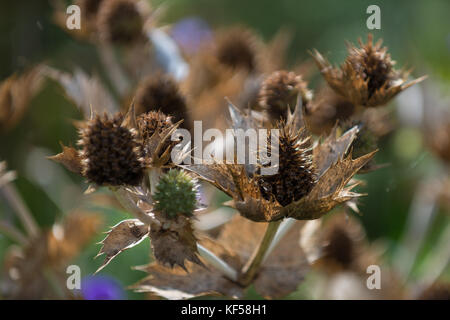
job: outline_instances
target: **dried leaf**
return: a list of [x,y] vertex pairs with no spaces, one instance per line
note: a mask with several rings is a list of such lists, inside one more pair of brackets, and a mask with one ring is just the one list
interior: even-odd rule
[[373,158],[375,151],[352,161],[351,151],[347,157],[339,161],[326,170],[308,195],[296,202],[294,202],[283,208],[281,210],[285,216],[294,218],[300,220],[309,220],[319,218],[339,204],[352,199],[362,196],[362,194],[350,192],[360,182],[357,182],[349,186],[346,186],[350,180],[358,171],[362,167]]
[[318,144],[313,150],[313,155],[314,163],[317,173],[319,177],[332,165],[342,158],[347,152],[350,146],[356,137],[359,129],[355,126],[349,130],[339,138],[337,136],[337,127],[335,127],[323,143]]
[[74,148],[65,146],[61,143],[63,150],[62,152],[56,155],[48,157],[48,159],[49,159],[62,164],[70,171],[81,175],[82,170],[81,159],[78,152],[79,151]]
[[191,221],[186,217],[182,215],[178,215],[175,219],[167,219],[160,214],[157,214],[157,220],[162,223],[160,225],[152,224],[150,232],[151,243],[154,256],[159,263],[173,267],[177,265],[185,269],[185,259],[200,265],[203,265],[197,255],[197,240],[193,232]]
[[136,219],[128,219],[120,222],[111,228],[108,234],[102,242],[102,247],[96,257],[106,253],[106,257],[102,265],[97,269],[96,273],[103,269],[109,262],[121,252],[138,244],[145,238],[149,231],[149,226]]
[[[180,267],[168,268],[156,263],[153,263],[147,266],[136,268],[146,272],[150,275],[131,287],[138,292],[151,292],[167,299],[171,299],[175,300],[192,298],[207,295],[223,295],[234,298],[242,298],[243,294],[243,289],[235,283],[229,280],[212,267],[205,268],[191,262],[187,261],[184,270]],[[240,264],[239,260],[236,255],[224,248],[219,243],[207,238],[201,239],[201,244],[209,250],[235,268],[239,268]],[[206,261],[203,262],[208,265]]]

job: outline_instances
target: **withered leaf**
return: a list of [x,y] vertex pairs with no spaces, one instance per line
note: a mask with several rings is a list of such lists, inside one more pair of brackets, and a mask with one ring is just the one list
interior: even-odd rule
[[48,159],[49,159],[62,164],[70,171],[81,175],[82,170],[81,159],[78,152],[79,151],[74,148],[65,146],[61,143],[63,150],[62,152],[56,155],[48,157]]
[[[164,298],[173,300],[186,299],[207,295],[223,295],[234,298],[242,298],[243,294],[243,289],[235,283],[229,280],[203,260],[207,268],[202,267],[197,264],[187,261],[185,265],[185,270],[177,266],[173,268],[165,267],[157,263],[153,263],[147,266],[135,268],[146,272],[150,275],[131,287],[138,292],[152,292]],[[203,238],[200,242],[206,248],[235,268],[239,268],[240,264],[238,257],[234,254],[226,249],[217,242],[207,238]]]
[[96,257],[106,253],[105,260],[96,272],[96,273],[103,269],[107,264],[121,252],[138,244],[145,238],[149,231],[149,226],[136,219],[128,219],[120,222],[111,228],[108,234],[102,242],[102,247]]
[[162,216],[162,214],[157,214],[157,218],[161,223],[160,225],[152,224],[150,232],[151,244],[155,258],[160,263],[172,267],[177,265],[185,269],[185,259],[200,265],[203,265],[197,255],[197,240],[193,232],[191,221],[186,217],[182,215],[178,215],[175,219],[168,219]]

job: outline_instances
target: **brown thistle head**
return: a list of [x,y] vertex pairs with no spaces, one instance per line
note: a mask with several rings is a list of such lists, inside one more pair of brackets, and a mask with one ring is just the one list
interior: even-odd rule
[[312,98],[312,92],[307,87],[307,83],[303,81],[301,76],[291,72],[282,70],[274,72],[263,81],[259,94],[258,101],[259,99],[259,105],[264,109],[268,110],[272,120],[278,121],[281,118],[285,119],[287,114],[287,108],[293,109],[295,106],[297,101],[297,97],[300,93],[302,100],[302,104],[304,107],[308,105]]
[[82,149],[80,153],[82,169],[82,175],[92,182],[98,185],[109,185],[113,186],[128,185],[139,185],[144,175],[144,169],[141,145],[137,142],[135,130],[127,128],[121,125],[123,118],[122,114],[117,114],[110,119],[106,114],[103,117],[97,116],[88,122],[80,131],[81,140],[78,142]]
[[185,98],[181,93],[177,84],[173,78],[167,75],[160,74],[156,76],[151,76],[142,81],[136,92],[135,101],[138,115],[146,112],[159,110],[165,114],[171,116],[174,122],[177,122],[181,120],[185,120],[184,123],[186,126],[187,111],[187,107]]
[[330,86],[338,93],[356,105],[368,107],[374,107],[384,105],[387,103],[400,92],[417,83],[424,80],[424,76],[407,83],[407,78],[409,75],[409,71],[403,70],[396,70],[394,67],[395,63],[387,52],[387,47],[381,47],[382,41],[381,39],[373,45],[373,37],[369,33],[366,45],[359,39],[359,48],[349,44],[348,47],[348,56],[340,68],[333,68],[327,60],[317,51],[312,54],[322,74]]
[[97,17],[98,29],[101,38],[112,43],[121,44],[130,44],[139,39],[142,35],[143,23],[143,19],[139,11],[135,0],[110,0],[102,2]]
[[245,70],[249,72],[255,71],[259,68],[257,54],[257,38],[250,30],[239,27],[235,27],[224,32],[218,36],[215,56],[220,63],[233,69],[238,69]]
[[[155,133],[161,135],[165,131],[171,128],[173,125],[171,118],[163,113],[159,111],[149,111],[138,116],[136,120],[138,130],[143,142],[143,148],[145,159],[150,161],[152,157],[153,150],[151,150],[152,146],[151,139]],[[159,157],[169,148],[173,147],[177,142],[175,141],[171,141],[170,138],[164,141],[159,153]]]
[[279,136],[279,149],[278,153],[279,161],[279,165],[278,172],[273,175],[258,175],[257,179],[261,194],[266,200],[276,199],[282,206],[286,206],[291,203],[299,200],[308,194],[317,182],[317,178],[315,172],[312,160],[312,153],[309,147],[309,138],[301,139],[301,132],[294,132],[291,126],[287,125],[282,121],[278,127],[280,131]]
[[104,0],[77,0],[76,3],[80,8],[80,9],[82,16],[82,23],[91,31],[95,30],[96,26],[97,16],[97,14],[103,1]]

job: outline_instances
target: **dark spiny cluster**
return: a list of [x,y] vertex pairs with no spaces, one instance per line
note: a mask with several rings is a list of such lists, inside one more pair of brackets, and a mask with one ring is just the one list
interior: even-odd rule
[[300,75],[296,75],[295,73],[282,70],[283,71],[276,71],[266,78],[262,84],[259,95],[259,103],[261,107],[267,110],[273,120],[280,120],[280,118],[286,118],[287,112],[287,107],[292,109],[295,107],[298,94],[301,95],[303,107],[305,106],[310,102],[312,93],[307,88],[307,84],[302,79]]
[[79,143],[82,148],[80,155],[82,159],[82,174],[91,182],[101,185],[110,185],[114,186],[127,185],[139,185],[143,177],[144,171],[141,147],[135,140],[135,133],[127,128],[120,126],[123,118],[119,113],[110,120],[105,114],[103,117],[97,116],[88,122],[85,128],[81,129],[81,139]]
[[144,141],[145,141],[151,138],[155,132],[161,132],[169,128],[173,125],[171,118],[162,112],[158,111],[151,111],[142,114],[137,117],[137,125],[140,133]]
[[103,3],[98,13],[98,29],[102,38],[110,42],[120,44],[129,44],[134,42],[142,36],[143,20],[138,10],[136,1],[132,0],[108,0]]
[[347,64],[351,65],[353,72],[356,72],[364,81],[368,81],[367,87],[368,89],[368,99],[379,89],[384,88],[389,89],[391,80],[398,78],[398,74],[393,70],[393,62],[390,58],[390,55],[386,53],[387,48],[380,48],[380,44],[372,45],[372,40],[369,36],[369,41],[365,46],[360,42],[361,49],[353,48],[346,61]]
[[282,206],[286,206],[295,201],[299,200],[308,194],[314,186],[317,181],[312,162],[312,157],[311,152],[308,148],[309,143],[308,140],[300,140],[300,133],[294,133],[289,126],[280,125],[279,148],[279,168],[277,173],[269,176],[261,175],[257,177],[258,183],[263,197],[268,200],[276,199]]
[[256,41],[254,35],[246,29],[236,28],[230,30],[220,36],[217,43],[216,56],[219,62],[229,67],[236,69],[243,69],[251,72],[257,70],[256,47]]
[[142,82],[136,92],[135,102],[136,104],[138,114],[154,110],[159,110],[172,117],[173,121],[176,122],[187,118],[187,107],[186,102],[173,78],[167,75],[158,74],[158,75],[149,77]]
[[327,259],[333,260],[339,264],[344,268],[349,267],[353,260],[354,256],[354,252],[353,242],[346,230],[336,225],[329,233],[328,238],[329,244],[325,247],[325,251],[324,253]]

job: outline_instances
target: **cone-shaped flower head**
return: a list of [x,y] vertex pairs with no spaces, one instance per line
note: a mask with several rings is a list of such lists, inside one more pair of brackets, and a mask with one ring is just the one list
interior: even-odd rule
[[267,200],[275,198],[283,207],[294,201],[298,201],[312,190],[317,180],[312,162],[312,153],[309,147],[309,139],[302,139],[299,132],[295,133],[292,127],[283,122],[279,124],[280,133],[279,138],[279,150],[278,154],[279,160],[279,165],[278,172],[273,175],[264,175],[258,176],[258,183],[260,187],[262,196]]
[[260,106],[264,109],[268,110],[272,120],[277,121],[281,118],[285,118],[287,114],[287,108],[293,110],[296,104],[298,94],[301,95],[303,107],[306,106],[312,100],[312,92],[307,89],[307,85],[300,75],[296,75],[295,73],[282,70],[283,71],[277,71],[268,76],[263,82],[258,97]]
[[196,182],[187,174],[183,171],[173,169],[162,176],[156,188],[156,191],[153,197],[155,204],[155,210],[163,213],[169,218],[175,218],[180,214],[188,217],[192,216],[197,204],[197,189]]
[[409,71],[403,70],[396,70],[394,67],[395,63],[387,52],[387,47],[381,47],[382,41],[380,40],[374,45],[371,33],[368,35],[368,43],[364,44],[359,40],[360,49],[350,44],[348,46],[348,55],[343,65],[339,68],[334,68],[316,49],[313,53],[313,57],[330,87],[356,105],[368,107],[374,107],[384,105],[390,101],[395,96],[402,91],[424,79],[424,76],[407,83]]
[[90,119],[80,132],[81,139],[79,143],[82,148],[80,153],[82,169],[82,174],[91,182],[101,185],[109,185],[113,186],[126,185],[139,185],[143,177],[144,171],[141,145],[136,141],[136,132],[121,125],[123,118],[121,114],[117,114],[110,119],[106,114],[103,117],[97,116],[91,120]]
[[143,23],[143,19],[138,9],[136,0],[109,0],[103,2],[100,7],[97,18],[99,34],[103,39],[112,43],[123,44],[129,44],[134,42],[142,36]]

